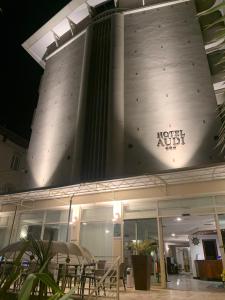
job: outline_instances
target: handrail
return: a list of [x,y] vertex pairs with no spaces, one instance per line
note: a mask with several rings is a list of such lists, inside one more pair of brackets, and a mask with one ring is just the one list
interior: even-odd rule
[[[110,273],[111,272],[114,270],[115,270],[115,265],[116,267],[117,284],[116,293],[116,300],[119,300],[119,263],[121,258],[119,255],[111,266],[106,272],[101,279],[97,284],[95,288],[93,289],[89,295],[88,300],[89,300],[94,293],[98,294],[99,289],[102,283],[103,283]],[[112,277],[114,273],[111,273],[112,275],[109,277]]]

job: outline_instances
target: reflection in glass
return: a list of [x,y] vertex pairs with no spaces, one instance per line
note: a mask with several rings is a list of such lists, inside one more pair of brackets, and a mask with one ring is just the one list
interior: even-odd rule
[[2,216],[4,217],[0,217],[0,249],[6,246],[9,242],[10,234],[12,226],[12,222],[13,218],[12,216]]
[[225,246],[225,214],[221,214],[217,217],[219,217],[219,223],[221,231],[222,239],[223,239],[223,243]]
[[95,256],[102,257],[112,256],[112,246],[113,228],[113,224],[111,223],[97,222],[93,222],[87,223],[85,222],[81,224],[80,239],[80,244],[90,250],[93,255]]
[[49,240],[51,238],[55,241],[59,241],[66,242],[67,232],[67,224],[47,224],[49,225],[45,225],[44,230],[43,240]]

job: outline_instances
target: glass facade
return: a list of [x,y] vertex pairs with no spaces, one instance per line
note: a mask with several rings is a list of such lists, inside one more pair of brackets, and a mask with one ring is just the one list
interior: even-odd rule
[[133,246],[142,242],[146,240],[152,244],[152,249],[150,254],[151,256],[151,260],[152,270],[151,279],[153,283],[160,283],[160,260],[159,253],[158,236],[157,219],[147,219],[125,220],[124,223],[124,260],[128,266],[132,267],[132,254],[136,254]]
[[12,223],[13,217],[11,216],[5,216],[1,215],[0,218],[0,249],[7,245],[10,241],[10,237],[12,228]]
[[112,249],[113,227],[113,221],[112,223],[113,215],[113,207],[103,207],[99,206],[101,207],[97,207],[82,209],[81,225],[80,232],[80,244],[88,249],[91,249],[92,255],[99,257],[112,257]]
[[223,243],[224,246],[225,244],[225,214],[219,214],[219,223],[222,237]]
[[17,236],[17,240],[28,237],[30,234],[36,239],[40,239],[47,240],[51,237],[56,241],[66,241],[67,233],[68,213],[68,209],[66,210],[56,210],[42,211],[30,212],[22,213],[19,218],[19,227]]
[[[194,260],[201,257],[200,249],[192,243],[192,239],[197,236],[200,241],[206,239],[204,236],[204,231],[212,231],[213,238],[217,241],[218,249],[221,249],[222,242],[225,243],[225,196],[215,196],[213,197],[205,197],[199,198],[150,201],[151,200],[139,201],[116,201],[103,204],[99,203],[87,205],[78,205],[72,206],[71,216],[68,228],[68,220],[69,210],[68,206],[64,209],[54,209],[34,211],[18,211],[15,220],[14,228],[12,233],[13,214],[6,216],[0,216],[0,246],[1,248],[7,245],[9,241],[13,242],[22,238],[26,238],[30,233],[34,238],[47,240],[53,235],[53,240],[60,241],[66,241],[68,234],[69,240],[77,242],[88,249],[96,259],[103,259],[110,260],[116,256],[121,256],[126,265],[132,267],[132,254],[135,254],[135,249],[131,244],[140,243],[147,240],[154,244],[154,249],[151,251],[152,273],[151,279],[153,284],[166,283],[166,273],[163,269],[165,264],[165,257],[171,257],[175,256],[176,249],[184,252],[190,245],[190,251],[197,250],[196,254],[192,256],[194,259],[189,268],[193,270]],[[179,235],[181,235],[186,223],[197,228],[189,239],[187,237],[185,245],[180,244],[178,248],[173,246],[174,238],[173,234],[180,230]],[[167,255],[167,250],[173,247],[175,248],[173,255]],[[217,216],[218,221],[215,228],[214,218]],[[182,260],[177,253],[179,263],[182,265]],[[223,259],[222,249],[219,254],[220,259]],[[221,233],[221,236],[215,237],[216,233]],[[187,270],[185,267],[186,263],[182,269]]]

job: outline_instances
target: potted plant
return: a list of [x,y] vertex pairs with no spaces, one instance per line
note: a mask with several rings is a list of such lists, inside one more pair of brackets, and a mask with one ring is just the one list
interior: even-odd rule
[[156,251],[157,247],[157,245],[155,241],[149,240],[142,240],[144,241],[140,241],[132,242],[131,249],[133,250],[132,261],[134,278],[135,288],[137,290],[149,290],[150,288],[150,283],[151,271],[152,267],[151,264],[152,262],[151,257],[151,253]]
[[221,275],[222,281],[225,288],[225,271],[224,269]]

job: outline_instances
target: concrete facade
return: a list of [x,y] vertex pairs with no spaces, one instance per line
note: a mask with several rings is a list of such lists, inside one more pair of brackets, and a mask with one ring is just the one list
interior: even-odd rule
[[29,186],[36,187],[54,185],[61,185],[71,183],[73,155],[77,140],[77,133],[76,128],[78,120],[78,108],[80,84],[82,68],[84,45],[84,34],[63,50],[48,60],[42,80],[41,80],[39,100],[32,126],[32,133],[28,155],[28,159],[29,173],[27,177],[31,180]]
[[[160,8],[152,6],[112,14],[94,21],[68,45],[58,50],[47,59],[45,72],[41,82],[39,102],[34,119],[28,157],[28,165],[29,169],[27,177],[31,179],[28,188],[35,188],[67,185],[82,181],[116,178],[175,169],[196,167],[221,161],[215,146],[218,127],[216,116],[216,102],[201,34],[193,3],[189,1],[179,1],[173,5],[169,2]],[[108,41],[104,40],[103,30],[107,31],[105,37],[111,37]],[[110,51],[109,60],[105,59],[107,51]]]
[[[141,174],[153,171],[157,172],[168,169],[190,167],[207,164],[218,160],[217,154],[215,150],[215,138],[218,128],[216,117],[216,102],[201,34],[194,6],[191,2],[185,2],[175,5],[170,5],[160,8],[125,15],[125,148],[126,166],[125,170],[130,174]],[[168,132],[182,129],[184,137],[184,145],[175,138],[176,149],[173,149],[173,139],[167,138],[160,142],[156,135],[161,132]]]

